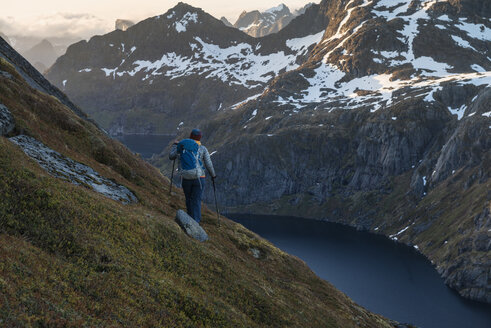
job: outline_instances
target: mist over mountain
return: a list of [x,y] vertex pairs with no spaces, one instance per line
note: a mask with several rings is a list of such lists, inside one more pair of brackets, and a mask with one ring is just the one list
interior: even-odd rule
[[48,40],[44,39],[41,42],[25,52],[24,54],[25,58],[31,62],[36,69],[42,73],[54,63],[59,56],[52,44]]

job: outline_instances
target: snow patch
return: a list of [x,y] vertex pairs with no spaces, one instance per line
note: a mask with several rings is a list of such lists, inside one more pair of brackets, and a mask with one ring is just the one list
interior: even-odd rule
[[259,94],[257,94],[246,99],[240,102],[235,104],[230,108],[235,109],[244,104],[252,100],[254,100],[261,96],[263,94],[261,93]]
[[472,65],[471,66],[471,67],[474,71],[483,73],[487,71],[482,67],[480,65],[474,64]]
[[469,42],[457,36],[453,35],[451,36],[454,41],[459,47],[471,49],[474,51],[478,52],[476,49],[471,46]]
[[457,108],[454,109],[449,107],[448,109],[452,115],[457,115],[457,119],[460,120],[463,118],[465,111],[467,108],[467,107],[464,103],[461,107]]
[[290,39],[286,41],[286,45],[291,49],[299,54],[305,54],[310,46],[319,43],[323,37],[324,31],[318,32],[320,33],[299,38]]
[[184,15],[180,21],[176,21],[174,24],[175,30],[179,33],[186,32],[187,28],[190,23],[198,23],[198,14],[196,13],[191,13],[189,12]]

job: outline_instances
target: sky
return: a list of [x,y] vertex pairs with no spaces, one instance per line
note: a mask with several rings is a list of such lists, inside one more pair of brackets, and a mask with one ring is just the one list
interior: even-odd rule
[[[0,31],[8,35],[15,35],[45,37],[64,37],[75,36],[83,38],[88,38],[94,35],[108,33],[114,29],[115,20],[119,18],[132,20],[137,22],[146,18],[162,14],[176,5],[178,1],[172,0],[77,0],[2,0],[0,15]],[[233,24],[243,10],[264,10],[284,3],[292,10],[302,7],[313,0],[251,0],[245,1],[223,0],[188,0],[184,2],[193,6],[201,8],[217,18],[224,16]]]

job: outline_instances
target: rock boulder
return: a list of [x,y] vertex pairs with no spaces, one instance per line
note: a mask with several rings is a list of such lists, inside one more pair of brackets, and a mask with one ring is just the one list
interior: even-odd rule
[[191,217],[183,210],[178,210],[176,216],[176,221],[179,225],[186,233],[186,234],[195,239],[201,242],[206,242],[209,238],[207,234],[201,226]]

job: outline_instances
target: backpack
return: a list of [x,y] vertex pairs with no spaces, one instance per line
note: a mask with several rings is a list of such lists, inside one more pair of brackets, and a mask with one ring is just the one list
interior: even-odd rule
[[199,158],[199,147],[198,143],[191,139],[183,139],[177,146],[177,151],[180,156],[180,173],[183,179],[197,179],[204,175],[203,164]]

